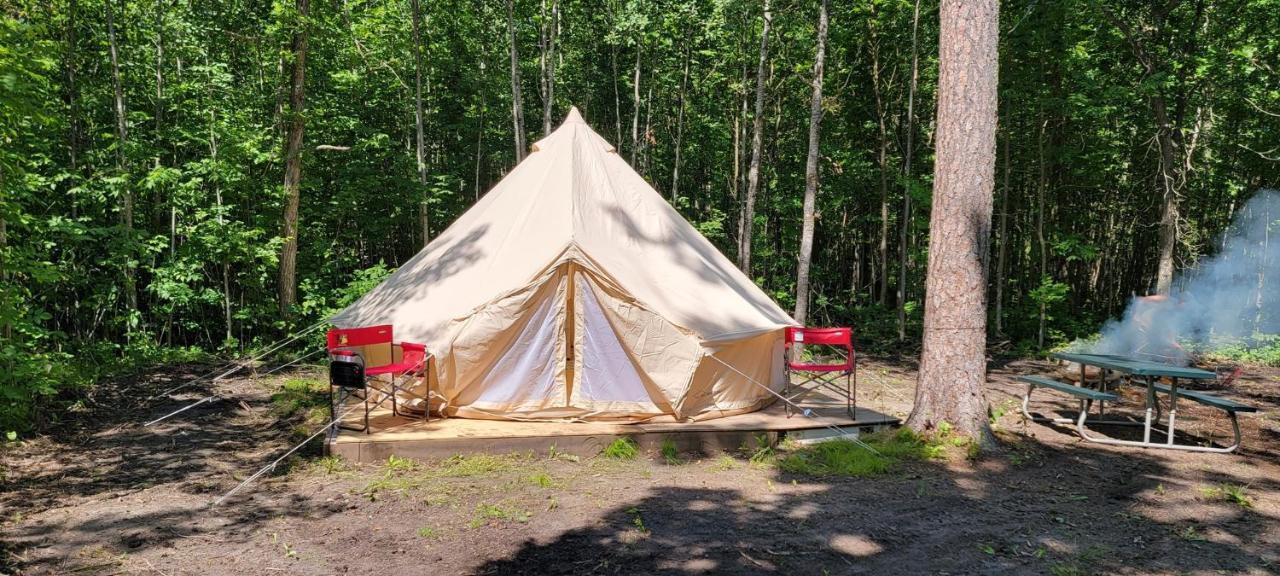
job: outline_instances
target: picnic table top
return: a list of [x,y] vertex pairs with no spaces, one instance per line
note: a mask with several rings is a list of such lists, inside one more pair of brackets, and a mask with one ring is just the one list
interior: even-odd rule
[[1055,358],[1086,365],[1090,365],[1135,375],[1142,376],[1181,378],[1197,380],[1216,379],[1217,375],[1212,372],[1195,368],[1184,367],[1114,355],[1061,352],[1056,352],[1050,355]]

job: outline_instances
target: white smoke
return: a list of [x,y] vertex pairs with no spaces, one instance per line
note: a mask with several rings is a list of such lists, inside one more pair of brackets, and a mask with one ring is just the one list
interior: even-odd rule
[[1079,343],[1072,347],[1098,353],[1134,356],[1182,364],[1190,362],[1189,349],[1219,343],[1251,338],[1255,335],[1280,333],[1280,192],[1263,188],[1236,214],[1232,224],[1223,234],[1217,254],[1200,262],[1197,267],[1184,272],[1176,279],[1168,297],[1134,297],[1119,320],[1110,320],[1103,326],[1099,340],[1095,344]]

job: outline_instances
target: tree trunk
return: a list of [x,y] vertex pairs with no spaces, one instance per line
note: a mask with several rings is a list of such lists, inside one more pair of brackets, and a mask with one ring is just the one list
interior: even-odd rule
[[517,42],[514,24],[514,15],[513,0],[507,0],[508,29],[510,62],[510,76],[512,92],[512,105],[515,158],[517,163],[521,162],[525,156],[527,148],[524,129],[524,121]]
[[555,59],[559,22],[559,9],[558,0],[551,0],[551,14],[549,18],[547,12],[547,0],[542,0],[541,6],[540,47],[540,91],[543,102],[543,136],[549,135],[553,128],[552,119],[554,100],[555,68]]
[[[212,166],[210,179],[215,198],[216,221],[220,229],[224,226],[224,217],[223,200],[219,183],[218,148],[216,133],[216,114],[210,109],[209,139],[210,157]],[[224,336],[224,342],[232,340],[233,335],[232,330],[233,322],[231,310],[230,279],[229,264],[225,255],[221,259],[222,287],[222,299],[225,331]]]
[[808,149],[806,164],[805,189],[803,204],[802,229],[798,259],[798,266],[796,288],[796,305],[793,318],[802,325],[806,322],[809,302],[810,269],[815,223],[816,197],[819,181],[820,127],[822,116],[822,96],[824,72],[825,48],[828,30],[828,0],[821,0],[819,7],[819,16],[817,28],[816,52],[813,73]]
[[763,22],[756,79],[754,114],[752,127],[751,158],[748,170],[746,196],[742,210],[742,221],[738,265],[743,272],[750,276],[753,225],[755,202],[759,187],[759,176],[763,141],[765,88],[768,59],[768,43],[772,22],[772,14],[769,0],[764,0],[763,11]]
[[1156,294],[1168,294],[1171,290],[1174,268],[1174,254],[1177,237],[1177,228],[1179,215],[1178,202],[1179,165],[1175,159],[1174,128],[1170,123],[1164,97],[1158,93],[1151,98],[1153,112],[1157,125],[1157,139],[1160,155],[1160,168],[1158,176],[1160,185],[1162,206],[1158,243],[1158,262],[1156,282]]
[[615,103],[615,139],[614,141],[617,146],[621,146],[623,136],[622,131],[620,104],[620,95],[618,81],[617,52],[617,44],[611,44],[611,53],[612,75]]
[[419,205],[419,221],[422,240],[420,245],[425,247],[430,238],[429,217],[429,200],[427,188],[427,170],[424,146],[424,115],[422,97],[422,68],[420,26],[421,13],[419,0],[411,0],[412,18],[412,36],[415,71],[415,117],[416,139],[416,158],[419,183],[421,187],[423,196]]
[[639,122],[641,105],[640,98],[641,56],[642,49],[639,40],[637,40],[636,47],[635,61],[633,72],[633,112],[631,136],[630,162],[634,168],[637,158],[637,151],[640,145]]
[[305,121],[304,114],[305,62],[307,47],[307,32],[309,12],[309,0],[295,0],[299,18],[292,36],[291,52],[294,57],[290,85],[289,105],[290,111],[285,146],[285,166],[284,177],[285,205],[282,230],[284,241],[280,258],[279,303],[282,314],[288,316],[296,300],[296,263],[298,247],[298,217],[302,163],[301,153]]
[[904,342],[906,337],[906,311],[909,252],[912,205],[911,197],[912,185],[912,168],[914,145],[913,141],[915,121],[914,110],[914,101],[917,90],[919,73],[918,30],[920,10],[920,0],[915,0],[912,29],[912,65],[908,96],[906,141],[903,168],[905,188],[903,195],[902,221],[900,225],[900,256],[899,277],[897,292],[898,342]]
[[[120,176],[127,179],[127,157],[126,153],[127,135],[127,114],[123,91],[113,10],[110,5],[106,10],[114,101],[114,108],[116,124],[116,149],[117,169]],[[134,221],[134,194],[131,186],[126,180],[121,193],[121,208],[120,219],[126,238],[132,238]],[[137,295],[134,265],[127,262],[124,271],[124,287],[126,308],[130,313],[137,309]],[[126,259],[131,262],[133,257]]]
[[691,56],[689,48],[686,44],[685,49],[682,80],[679,95],[679,106],[677,124],[677,134],[675,144],[671,189],[671,199],[673,206],[677,204],[679,196],[679,181],[681,162],[681,156],[684,130],[689,68]]
[[998,0],[942,0],[940,11],[939,69],[936,155],[922,355],[914,409],[906,424],[918,431],[933,430],[945,421],[984,446],[994,443],[988,424],[983,388],[986,380],[985,338],[986,310],[983,261],[989,239],[995,164],[996,101],[998,64]]
[[1007,125],[1004,129],[1003,165],[1000,203],[997,266],[995,285],[995,298],[994,331],[996,336],[1001,336],[1003,329],[1002,317],[1003,309],[1003,291],[1006,273],[1006,258],[1008,238],[1007,228],[1008,214],[1009,209],[1008,198],[1010,183],[1010,133]]
[[[77,72],[78,46],[76,28],[76,18],[78,10],[77,0],[70,0],[68,7],[66,68],[67,96],[69,115],[68,151],[70,171],[73,176],[79,177],[79,155],[81,138],[80,115],[80,99],[76,76]],[[73,194],[68,197],[72,220],[78,216],[78,202],[76,196]]]
[[[1045,151],[1045,140],[1048,121],[1044,120],[1041,124],[1037,140],[1038,169],[1037,190],[1036,235],[1039,252],[1039,269],[1038,286],[1043,286],[1048,278],[1048,250],[1045,233],[1045,217],[1048,174]],[[1038,347],[1043,349],[1044,345],[1046,328],[1046,303],[1043,299],[1039,302],[1038,311]]]
[[876,29],[874,4],[869,4],[868,31],[871,62],[872,85],[878,124],[878,144],[877,163],[879,171],[880,211],[880,222],[878,243],[879,275],[877,302],[883,307],[887,302],[889,270],[888,260],[889,212],[887,160],[888,146],[888,139],[881,87],[878,35]]

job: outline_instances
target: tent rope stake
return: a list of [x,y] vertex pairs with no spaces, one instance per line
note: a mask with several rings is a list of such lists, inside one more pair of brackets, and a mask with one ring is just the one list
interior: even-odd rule
[[848,440],[878,456],[883,455],[856,436],[834,424],[820,421],[810,408],[802,407],[774,390],[712,354],[708,354],[707,356],[751,382],[794,408],[801,414],[806,417],[814,420]]

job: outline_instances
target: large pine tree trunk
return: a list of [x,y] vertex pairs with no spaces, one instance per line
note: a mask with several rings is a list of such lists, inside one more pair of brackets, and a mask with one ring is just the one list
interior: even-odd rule
[[416,155],[418,176],[423,195],[419,205],[419,220],[421,235],[421,246],[425,247],[430,238],[429,217],[429,199],[427,195],[427,169],[424,146],[424,116],[422,96],[422,67],[420,25],[421,13],[419,0],[412,0],[411,4],[412,16],[412,36],[415,71],[415,99]]
[[524,159],[527,148],[525,137],[524,122],[518,52],[514,21],[514,13],[513,0],[507,0],[508,30],[510,62],[510,75],[512,94],[512,113],[515,151],[515,158],[517,163]]
[[304,114],[305,62],[307,47],[307,19],[309,15],[309,0],[295,0],[299,19],[293,32],[291,51],[293,58],[290,86],[288,125],[285,146],[285,166],[284,177],[285,205],[282,230],[284,241],[280,258],[280,271],[278,289],[281,312],[287,316],[296,300],[296,265],[298,246],[297,232],[302,162],[301,153],[305,123]]
[[986,316],[984,261],[989,239],[994,181],[999,0],[942,0],[940,12],[940,30],[937,135],[922,356],[914,409],[906,424],[917,430],[932,430],[944,421],[984,445],[993,442],[988,423],[983,389],[986,378],[985,338]]
[[816,197],[819,181],[820,125],[822,114],[822,98],[824,71],[825,47],[828,30],[828,0],[821,0],[819,8],[819,16],[817,28],[816,52],[813,72],[808,149],[806,165],[805,190],[803,204],[802,229],[798,259],[796,290],[796,305],[793,318],[802,325],[806,322],[809,302],[810,269],[815,223]]
[[772,14],[769,0],[764,0],[763,11],[763,22],[756,79],[754,114],[751,141],[751,157],[747,177],[747,188],[741,214],[739,257],[739,268],[750,277],[752,241],[755,203],[759,187],[759,176],[763,143],[765,89],[768,60],[768,43],[772,22]]

